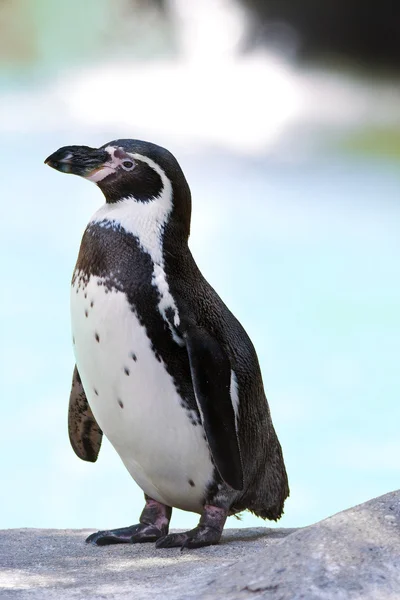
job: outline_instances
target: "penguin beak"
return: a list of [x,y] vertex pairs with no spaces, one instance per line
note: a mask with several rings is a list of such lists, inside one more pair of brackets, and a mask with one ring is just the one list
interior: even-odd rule
[[[106,166],[105,163],[110,162],[111,156],[105,149],[97,149],[84,146],[67,146],[61,148],[52,154],[45,160],[45,164],[61,172],[68,173],[91,179],[96,179],[92,176],[99,170]],[[114,170],[109,166],[110,172]]]

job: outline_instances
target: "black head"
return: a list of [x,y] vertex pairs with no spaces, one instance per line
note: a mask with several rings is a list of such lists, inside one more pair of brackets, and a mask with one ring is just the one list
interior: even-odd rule
[[112,141],[97,149],[84,146],[67,146],[59,149],[45,160],[45,164],[61,172],[75,174],[94,182],[102,191],[108,204],[129,200],[142,203],[158,202],[166,193],[171,193],[172,211],[173,219],[187,230],[187,236],[189,235],[191,204],[190,190],[183,173],[175,157],[166,149],[151,143],[137,140],[122,139]]

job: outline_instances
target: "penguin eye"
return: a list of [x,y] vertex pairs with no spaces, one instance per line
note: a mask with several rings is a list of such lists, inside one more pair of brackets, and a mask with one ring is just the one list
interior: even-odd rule
[[124,170],[132,170],[134,166],[134,163],[131,161],[126,160],[121,163]]

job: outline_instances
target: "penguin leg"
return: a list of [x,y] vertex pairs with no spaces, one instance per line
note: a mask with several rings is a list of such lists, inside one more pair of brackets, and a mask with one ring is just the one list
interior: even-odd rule
[[156,542],[156,547],[160,548],[181,547],[181,551],[184,548],[197,548],[217,544],[220,540],[228,513],[228,509],[206,504],[197,527],[187,532],[166,535],[159,538]]
[[123,528],[106,531],[100,531],[89,536],[85,542],[101,546],[105,545],[127,543],[133,543],[154,542],[168,533],[170,519],[172,512],[172,508],[161,503],[145,495],[146,503],[139,520],[139,524]]

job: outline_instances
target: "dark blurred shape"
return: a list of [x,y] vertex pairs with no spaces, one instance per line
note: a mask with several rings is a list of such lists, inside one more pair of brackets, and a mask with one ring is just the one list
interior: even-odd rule
[[[153,4],[160,10],[166,10],[166,1],[164,0],[152,0]],[[147,4],[148,4],[148,0],[132,0],[136,7],[142,8],[146,8]]]
[[[168,0],[130,0],[130,4],[134,11],[147,9],[150,4],[152,7],[157,9],[161,12],[166,14],[168,11]],[[112,4],[112,0],[108,0],[111,2]]]
[[299,58],[313,58],[322,55],[337,55],[364,63],[385,64],[392,67],[400,68],[400,3],[392,0],[313,0],[242,0],[242,4],[247,7],[256,18],[253,25],[255,34],[262,27],[264,42],[268,43],[268,26],[277,23],[284,23],[297,33],[297,50]]

